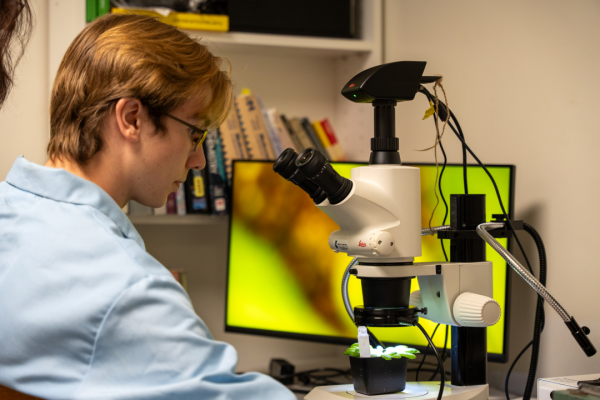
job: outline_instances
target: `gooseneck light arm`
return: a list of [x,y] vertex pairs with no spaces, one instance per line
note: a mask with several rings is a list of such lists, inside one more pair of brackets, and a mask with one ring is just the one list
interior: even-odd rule
[[487,231],[490,230],[504,228],[504,223],[491,222],[481,224],[477,226],[476,230],[479,236],[487,243],[516,271],[561,317],[578,343],[587,355],[591,356],[595,354],[596,350],[588,338],[589,329],[586,327],[580,327],[572,316],[570,316],[567,312],[536,278],[507,250]]

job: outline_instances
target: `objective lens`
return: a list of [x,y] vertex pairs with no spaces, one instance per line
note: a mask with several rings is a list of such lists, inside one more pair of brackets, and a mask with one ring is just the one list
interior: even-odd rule
[[303,175],[319,186],[326,194],[331,204],[337,204],[345,199],[352,189],[353,185],[352,181],[341,176],[336,172],[324,156],[314,148],[308,148],[301,153],[297,158],[295,164]]
[[315,204],[319,204],[325,200],[326,196],[325,192],[316,184],[311,181],[302,174],[295,165],[295,160],[297,159],[298,155],[291,147],[282,152],[276,161],[273,166],[273,170],[287,180],[295,184],[305,191],[314,200]]

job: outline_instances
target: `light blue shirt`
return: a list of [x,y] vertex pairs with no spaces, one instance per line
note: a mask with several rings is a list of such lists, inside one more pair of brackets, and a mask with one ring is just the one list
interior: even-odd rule
[[238,355],[231,345],[214,340],[203,321],[195,314],[187,294],[164,267],[146,252],[143,241],[127,217],[111,197],[95,184],[63,170],[38,166],[19,156],[4,182],[0,183],[0,384],[44,399],[231,399],[290,400],[296,398],[287,388],[269,377],[258,373],[234,374]]

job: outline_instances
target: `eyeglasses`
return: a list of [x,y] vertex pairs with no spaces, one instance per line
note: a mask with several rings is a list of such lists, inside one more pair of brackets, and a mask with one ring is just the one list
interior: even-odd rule
[[165,114],[169,117],[181,123],[191,129],[190,135],[193,136],[195,132],[201,135],[199,138],[192,139],[193,145],[193,151],[196,151],[199,146],[205,141],[207,134],[208,130],[201,129],[182,120],[178,118],[168,114]]

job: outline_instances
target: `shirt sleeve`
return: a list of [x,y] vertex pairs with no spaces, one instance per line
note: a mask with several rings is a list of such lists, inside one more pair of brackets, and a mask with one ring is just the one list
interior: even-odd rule
[[231,345],[213,340],[206,326],[195,313],[184,290],[172,279],[151,276],[142,280],[129,288],[115,301],[106,315],[96,335],[93,355],[86,375],[73,397],[80,400],[102,399],[131,399],[172,400],[195,399],[296,400],[295,395],[281,384],[266,375],[255,373],[236,375],[237,353]]

